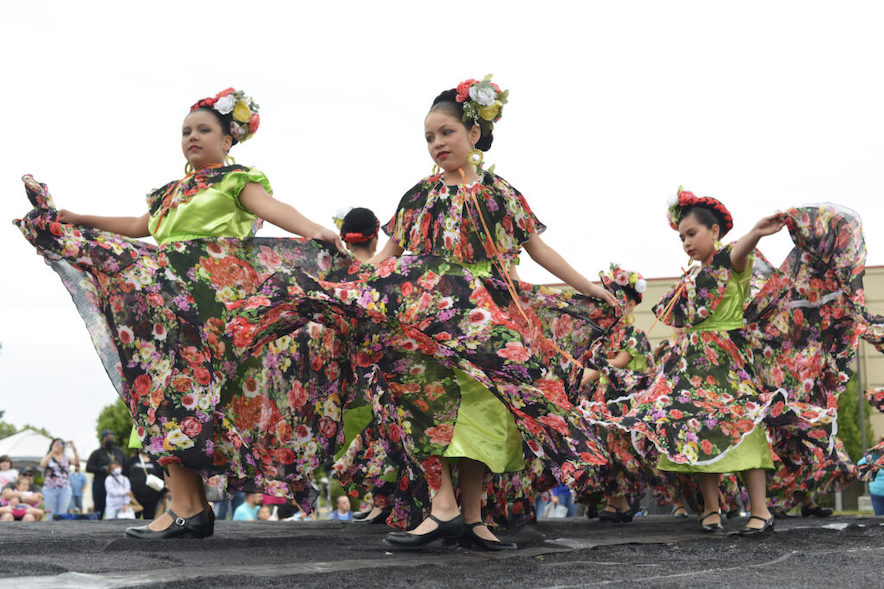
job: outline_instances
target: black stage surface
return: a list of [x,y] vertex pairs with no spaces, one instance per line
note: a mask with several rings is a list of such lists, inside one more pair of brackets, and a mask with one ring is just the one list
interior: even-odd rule
[[[422,551],[402,552],[383,544],[386,526],[331,522],[217,522],[215,536],[202,540],[141,541],[124,538],[123,531],[131,522],[72,521],[0,524],[0,588],[181,587],[186,589],[228,587],[302,587],[332,589],[352,587],[427,587],[434,588],[559,587],[884,587],[884,518],[839,516],[826,519],[779,519],[774,534],[758,539],[729,534],[712,536],[701,533],[693,519],[677,520],[669,516],[647,516],[628,524],[608,524],[582,519],[548,520],[501,537],[519,542],[520,551],[490,553],[435,544]],[[738,530],[746,520],[727,521],[728,530]]]

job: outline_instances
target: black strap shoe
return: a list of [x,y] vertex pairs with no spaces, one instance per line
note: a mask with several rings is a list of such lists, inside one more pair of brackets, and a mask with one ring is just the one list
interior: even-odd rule
[[811,506],[807,505],[802,505],[801,509],[801,513],[804,518],[812,516],[822,518],[828,517],[832,515],[833,511],[832,509],[824,508],[819,507],[821,506],[815,505]]
[[184,537],[189,538],[203,538],[213,535],[213,523],[205,510],[191,517],[185,518],[178,517],[171,509],[166,512],[173,518],[173,522],[166,529],[158,531],[151,530],[148,526],[132,527],[126,529],[125,534],[130,537],[140,539],[163,539]]
[[480,521],[470,524],[466,524],[463,533],[458,541],[459,546],[463,548],[468,548],[475,545],[484,550],[489,551],[517,550],[518,546],[514,543],[507,543],[495,540],[488,540],[477,535],[474,530],[477,526],[484,526],[484,522]]
[[764,526],[760,528],[755,528],[745,527],[737,533],[741,536],[758,536],[763,534],[772,533],[774,529],[775,520],[774,516],[767,519],[757,516],[750,516],[749,520],[756,519],[764,522]]
[[377,515],[373,517],[367,517],[363,519],[363,522],[369,524],[384,524],[392,512],[392,508],[388,508],[383,510]]
[[702,532],[709,533],[721,532],[725,529],[721,522],[711,523],[708,524],[704,523],[707,518],[714,515],[718,515],[721,521],[721,515],[720,511],[712,511],[701,514],[698,518]]
[[390,532],[385,536],[385,540],[390,544],[397,547],[406,548],[418,548],[439,539],[446,538],[455,538],[463,535],[464,525],[463,518],[460,514],[448,521],[442,521],[431,514],[427,517],[437,523],[437,528],[429,532],[422,534],[414,534],[407,532]]

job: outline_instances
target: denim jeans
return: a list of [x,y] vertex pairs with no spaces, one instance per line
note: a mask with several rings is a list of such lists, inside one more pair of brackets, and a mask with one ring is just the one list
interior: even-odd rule
[[70,504],[68,510],[70,511],[75,509],[82,512],[83,506],[83,495],[78,495],[72,494]]
[[231,506],[231,500],[227,499],[222,501],[217,501],[213,503],[213,509],[217,520],[226,520],[229,512],[232,513]]
[[573,501],[571,494],[562,494],[558,495],[559,504],[567,508],[567,517],[575,517],[577,513],[577,505]]
[[42,491],[44,498],[44,503],[45,511],[49,512],[54,515],[67,513],[72,493],[72,489],[68,486],[63,488],[44,487]]
[[880,495],[870,494],[871,499],[875,515],[884,515],[884,495]]

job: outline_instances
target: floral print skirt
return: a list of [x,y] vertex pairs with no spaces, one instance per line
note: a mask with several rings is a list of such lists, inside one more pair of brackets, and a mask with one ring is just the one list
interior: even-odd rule
[[325,244],[299,239],[255,239],[211,238],[154,246],[95,229],[59,224],[47,188],[26,177],[26,188],[34,209],[16,224],[63,281],[82,316],[108,374],[133,416],[135,429],[146,451],[165,465],[175,462],[198,472],[205,478],[222,473],[235,488],[251,480],[269,494],[295,498],[307,512],[311,509],[311,482],[313,470],[329,462],[340,433],[341,413],[349,392],[340,374],[352,371],[335,333],[307,323],[297,332],[273,340],[256,355],[235,355],[239,343],[226,331],[226,305],[256,292],[259,284],[281,266],[297,265],[318,274],[346,268],[352,260],[334,255]]
[[[578,488],[594,480],[598,466],[606,463],[606,450],[571,402],[583,370],[560,351],[580,360],[589,353],[591,346],[618,317],[617,312],[592,299],[562,291],[519,283],[515,302],[503,282],[495,277],[478,277],[464,267],[434,256],[405,256],[384,261],[378,268],[366,268],[346,283],[319,280],[296,267],[282,269],[264,283],[257,294],[240,302],[230,325],[236,339],[247,342],[240,353],[247,355],[300,326],[304,315],[322,319],[328,329],[351,325],[352,331],[341,336],[350,359],[356,390],[365,391],[374,416],[373,444],[380,443],[388,459],[399,468],[394,502],[416,515],[429,506],[430,495],[440,486],[442,461],[452,443],[462,398],[459,379],[464,375],[482,385],[500,402],[517,425],[526,457],[539,457],[556,479]],[[357,460],[339,466],[353,480]]]

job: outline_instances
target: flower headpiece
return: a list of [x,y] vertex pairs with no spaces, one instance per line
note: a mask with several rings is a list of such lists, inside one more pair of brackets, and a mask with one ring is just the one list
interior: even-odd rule
[[333,216],[332,219],[334,223],[338,230],[342,229],[345,215],[354,207],[349,207],[351,208],[345,210],[343,209],[338,209]]
[[610,268],[607,272],[602,272],[599,274],[603,282],[609,286],[617,285],[637,298],[639,303],[642,301],[642,295],[645,291],[647,287],[646,281],[640,273],[626,270],[615,263],[611,263]]
[[694,207],[700,207],[709,209],[718,220],[720,227],[720,237],[722,237],[730,231],[733,227],[733,220],[731,214],[721,201],[711,197],[696,197],[693,193],[684,190],[679,186],[677,197],[676,201],[668,207],[667,215],[670,225],[674,230],[678,230],[678,225],[684,217],[685,212]]
[[501,119],[503,105],[507,103],[508,95],[508,90],[502,91],[497,84],[490,81],[493,74],[489,74],[481,81],[470,79],[464,81],[457,85],[456,101],[463,104],[463,112],[462,121],[466,124],[470,125],[474,124],[479,125],[483,136],[491,134],[495,123]]
[[245,95],[242,90],[236,90],[231,87],[220,92],[213,97],[205,98],[197,102],[191,107],[191,111],[203,108],[211,108],[226,116],[230,114],[230,133],[234,144],[244,141],[252,137],[258,129],[260,122],[260,118],[258,113],[259,107],[251,97]]

